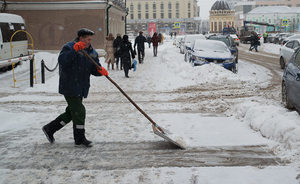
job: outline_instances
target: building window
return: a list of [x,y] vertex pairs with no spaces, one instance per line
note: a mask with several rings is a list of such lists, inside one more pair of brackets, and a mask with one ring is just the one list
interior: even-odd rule
[[191,18],[191,3],[189,1],[188,6],[188,18]]
[[217,22],[214,22],[214,32],[217,32]]
[[130,6],[130,18],[133,19],[134,19],[134,5],[132,3]]
[[145,8],[145,19],[149,19],[149,6],[147,2],[146,1]]
[[156,5],[157,4],[153,3],[153,19],[156,19]]
[[179,18],[179,2],[176,2],[176,18]]
[[213,22],[211,22],[211,30],[213,33],[213,29],[214,25],[213,27]]
[[168,18],[171,19],[172,17],[172,5],[170,1],[168,4]]
[[160,6],[161,14],[161,19],[164,19],[164,6],[163,1]]
[[139,2],[138,7],[138,19],[141,19],[141,4]]
[[[222,22],[219,22],[219,25],[218,32],[221,32],[222,30]],[[225,22],[225,24],[226,24],[226,23]]]

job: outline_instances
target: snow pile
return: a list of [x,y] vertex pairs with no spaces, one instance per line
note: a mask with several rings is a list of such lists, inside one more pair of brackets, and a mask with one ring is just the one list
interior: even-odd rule
[[259,131],[262,135],[266,137],[283,143],[290,148],[298,148],[300,141],[300,119],[299,114],[295,111],[290,111],[283,107],[278,104],[269,104],[249,101],[235,106],[233,110],[237,113],[238,118],[243,118],[243,120],[250,124],[250,125],[254,130]]
[[282,46],[278,44],[269,43],[265,43],[264,44],[262,40],[261,43],[263,43],[259,48],[260,49],[264,51],[265,52],[278,55],[280,54],[280,49]]

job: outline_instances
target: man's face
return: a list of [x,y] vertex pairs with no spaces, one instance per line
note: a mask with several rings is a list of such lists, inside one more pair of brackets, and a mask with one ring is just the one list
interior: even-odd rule
[[91,45],[92,39],[92,35],[87,35],[89,36],[80,37],[79,40],[85,43],[85,48],[87,48]]

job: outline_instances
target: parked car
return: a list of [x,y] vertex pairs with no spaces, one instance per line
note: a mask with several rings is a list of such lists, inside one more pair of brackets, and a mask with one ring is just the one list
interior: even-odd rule
[[204,35],[200,34],[195,34],[191,35],[187,35],[185,36],[180,48],[180,53],[185,54],[186,54],[187,50],[190,50],[192,45],[194,41],[194,40],[199,39],[206,39]]
[[275,33],[272,33],[268,34],[267,42],[270,43],[274,43],[274,41],[276,34]]
[[191,49],[194,44],[195,40],[197,39],[201,39],[205,40],[207,38],[204,35],[200,34],[198,35],[187,35],[187,37],[185,37],[185,44],[183,52],[185,56],[184,55],[184,59],[186,62],[189,61]]
[[294,107],[300,114],[300,48],[298,48],[294,53],[286,68],[285,68],[282,80],[282,101],[285,107],[289,109],[293,109]]
[[293,35],[283,39],[282,43],[283,45],[289,41],[291,40],[300,39],[300,34],[293,34]]
[[277,44],[281,44],[283,40],[284,39],[291,35],[292,34],[286,33],[279,33],[275,36],[274,41],[273,43]]
[[199,66],[210,63],[213,63],[221,65],[225,68],[234,72],[235,74],[237,71],[237,65],[235,61],[235,57],[231,52],[228,47],[224,42],[216,40],[198,40],[200,39],[196,40],[191,51],[190,58],[190,59],[194,66]]
[[[1,69],[5,69],[11,67],[12,63],[18,64],[18,63],[22,61],[27,60],[32,56],[29,55],[28,48],[28,43],[27,36],[25,32],[20,32],[16,34],[13,38],[11,43],[10,44],[10,40],[12,36],[16,31],[21,30],[25,30],[25,25],[24,20],[21,16],[13,14],[4,13],[0,13],[0,67]],[[11,50],[11,45],[13,46]]]
[[283,46],[280,49],[280,66],[283,70],[284,69],[287,63],[291,58],[295,51],[295,49],[299,47],[300,45],[300,39],[296,40],[292,40],[288,42]]
[[239,41],[240,43],[239,39],[236,34],[230,34],[230,37],[233,38],[234,42],[238,47],[239,45]]
[[213,35],[208,38],[210,40],[218,40],[223,42],[227,45],[231,52],[235,57],[236,61],[237,64],[238,62],[238,49],[235,43],[234,42],[233,38],[229,35]]

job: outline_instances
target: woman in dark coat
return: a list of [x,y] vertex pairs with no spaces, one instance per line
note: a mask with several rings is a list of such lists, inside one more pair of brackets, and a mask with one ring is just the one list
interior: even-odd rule
[[132,44],[129,42],[128,37],[129,36],[125,35],[124,34],[122,42],[120,44],[120,50],[118,51],[118,55],[119,55],[123,64],[124,71],[125,73],[125,77],[129,78],[128,74],[129,70],[131,67],[131,58],[134,59],[135,57],[134,50],[133,52]]
[[151,40],[151,41],[153,44],[153,50],[154,56],[157,56],[157,51],[159,40],[159,38],[156,32],[155,32]]

